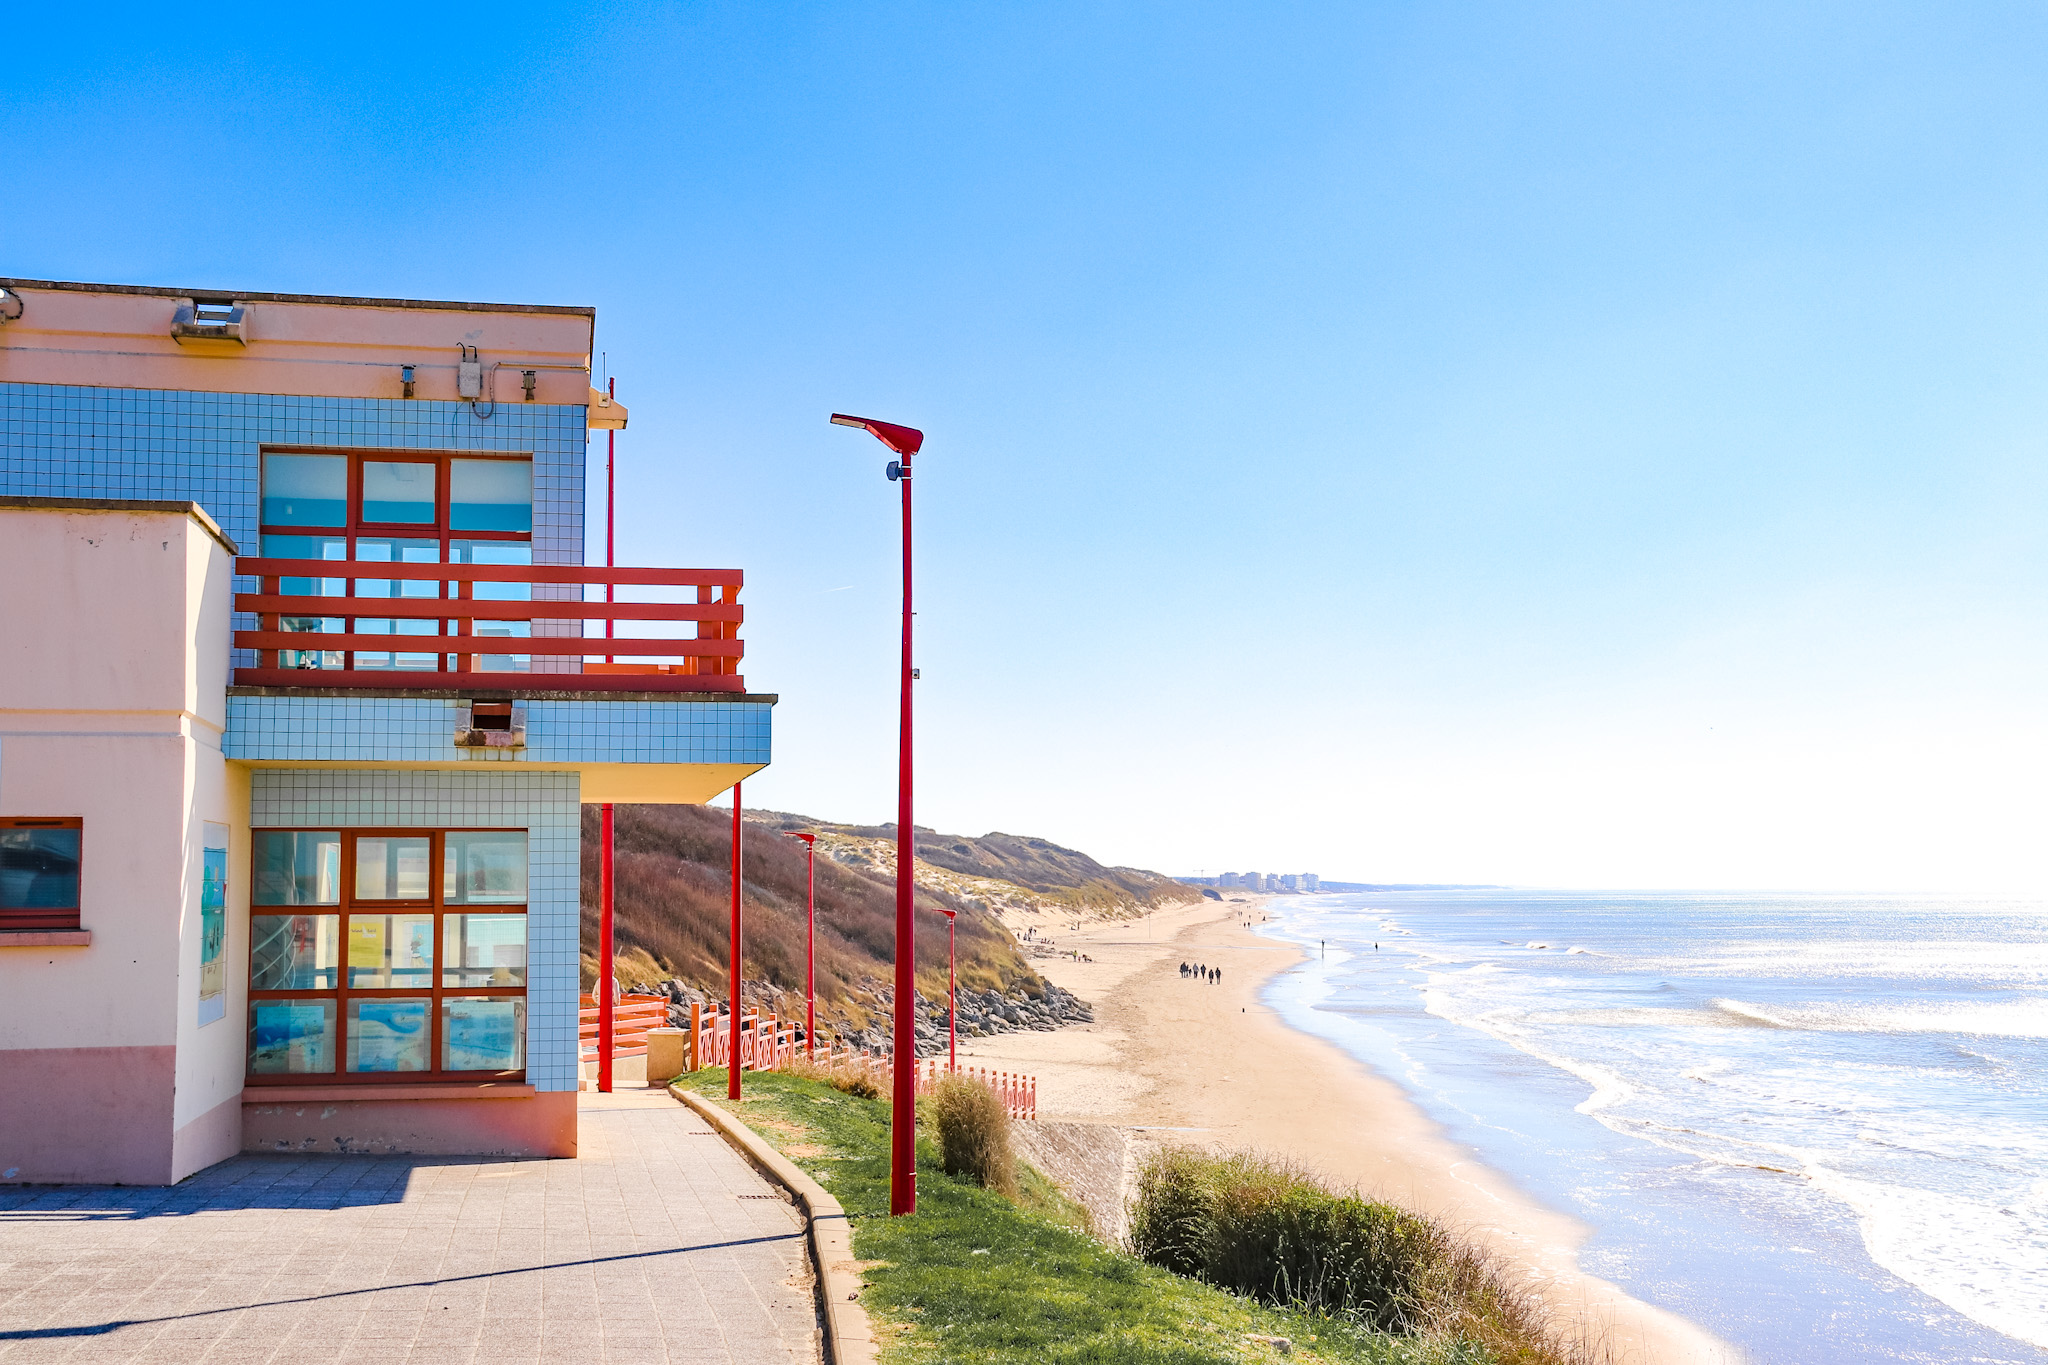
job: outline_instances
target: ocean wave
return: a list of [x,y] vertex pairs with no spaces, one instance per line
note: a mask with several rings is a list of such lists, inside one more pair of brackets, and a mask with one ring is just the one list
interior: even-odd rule
[[1960,1313],[2035,1346],[2048,1348],[2048,1181],[2037,1181],[2017,1197],[1992,1203],[1948,1191],[1927,1191],[1854,1178],[1816,1163],[1805,1172],[1820,1187],[1849,1205],[1857,1213],[1866,1251],[1874,1261]]
[[1879,1004],[1853,1005],[1766,1006],[1729,998],[1712,999],[1712,1008],[1756,1026],[1811,1032],[1876,1033],[1952,1033],[2015,1038],[2048,1038],[2048,999],[1932,1005]]

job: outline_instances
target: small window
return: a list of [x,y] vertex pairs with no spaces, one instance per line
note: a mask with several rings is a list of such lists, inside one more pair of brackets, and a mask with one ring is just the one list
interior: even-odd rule
[[496,460],[451,459],[450,528],[457,531],[526,532],[532,531],[532,466],[530,460]]
[[45,817],[0,817],[0,929],[29,930],[59,930],[79,928],[82,821],[75,818]]
[[362,523],[432,525],[437,522],[436,463],[364,460],[362,464]]
[[264,454],[262,461],[263,488],[262,519],[265,525],[299,527],[347,527],[348,457],[339,455]]

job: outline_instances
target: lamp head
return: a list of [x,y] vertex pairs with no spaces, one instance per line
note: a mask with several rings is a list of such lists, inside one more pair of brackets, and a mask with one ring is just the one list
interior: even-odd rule
[[813,846],[817,837],[814,833],[806,833],[790,831],[784,831],[784,836],[802,841],[808,846]]
[[906,460],[915,455],[921,447],[924,433],[914,428],[843,414],[835,413],[830,416],[831,424],[865,429]]

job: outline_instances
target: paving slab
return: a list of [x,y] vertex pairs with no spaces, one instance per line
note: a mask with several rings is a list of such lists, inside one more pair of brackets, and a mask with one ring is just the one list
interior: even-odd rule
[[0,1365],[119,1362],[123,1365],[490,1365],[574,1360],[579,1365],[816,1365],[822,1336],[801,1219],[792,1204],[696,1115],[660,1090],[580,1094],[578,1159],[514,1161],[446,1157],[238,1156],[170,1188],[0,1186]]

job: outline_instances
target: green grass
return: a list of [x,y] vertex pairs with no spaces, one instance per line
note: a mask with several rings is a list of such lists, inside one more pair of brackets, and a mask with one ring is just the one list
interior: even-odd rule
[[[862,1301],[876,1324],[886,1365],[982,1361],[1055,1362],[1059,1365],[1195,1365],[1292,1360],[1404,1365],[1485,1365],[1490,1357],[1473,1346],[1390,1336],[1257,1303],[1139,1262],[1085,1236],[1086,1215],[1029,1166],[1021,1170],[1017,1202],[942,1172],[936,1144],[920,1134],[917,1215],[888,1218],[887,1103],[845,1095],[823,1082],[780,1073],[749,1073],[739,1116],[839,1198],[852,1220],[854,1252],[868,1267]],[[705,1070],[681,1078],[682,1084],[724,1105],[725,1071]],[[1289,1338],[1294,1351],[1288,1358],[1258,1336]]]

